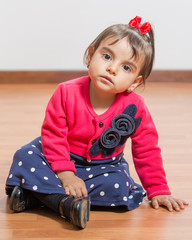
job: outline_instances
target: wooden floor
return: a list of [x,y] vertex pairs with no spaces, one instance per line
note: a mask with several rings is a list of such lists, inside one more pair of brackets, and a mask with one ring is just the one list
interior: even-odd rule
[[[85,239],[106,240],[110,239],[129,240],[150,240],[192,240],[192,203],[184,210],[180,212],[169,212],[163,208],[156,210],[152,209],[146,200],[139,208],[129,212],[122,212],[120,211],[112,212],[106,209],[91,211],[91,217],[86,229],[82,230],[78,230],[69,223],[65,221],[49,210],[30,211],[17,214],[12,214],[8,209],[7,205],[8,201],[4,191],[4,186],[12,160],[13,153],[22,145],[27,143],[36,137],[40,135],[40,128],[43,120],[45,107],[56,86],[55,84],[23,85],[18,84],[14,85],[1,85],[0,86],[0,179],[0,239],[4,240],[13,239],[15,240],[20,239],[38,240],[51,239],[57,240],[62,239]],[[160,143],[168,180],[170,187],[175,196],[185,199],[191,203],[192,201],[192,83],[159,83],[149,82],[145,88],[137,91],[144,96],[155,121],[160,137]],[[126,156],[130,165],[133,178],[138,179],[134,170],[130,154],[130,150],[126,150]],[[129,142],[127,146],[129,149]]]

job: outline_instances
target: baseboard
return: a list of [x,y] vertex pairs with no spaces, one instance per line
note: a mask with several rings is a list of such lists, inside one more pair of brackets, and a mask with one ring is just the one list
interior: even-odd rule
[[38,83],[59,83],[82,76],[87,75],[87,71],[0,71],[0,83],[8,84],[9,83],[15,84],[16,83],[25,83],[29,84]]
[[[0,84],[15,84],[20,83],[18,84],[25,83],[29,84],[36,83],[59,83],[82,76],[87,75],[87,71],[0,71]],[[192,82],[192,70],[159,70],[154,70],[151,74],[147,81],[158,82]]]
[[151,74],[147,81],[160,82],[192,82],[192,70],[153,70]]

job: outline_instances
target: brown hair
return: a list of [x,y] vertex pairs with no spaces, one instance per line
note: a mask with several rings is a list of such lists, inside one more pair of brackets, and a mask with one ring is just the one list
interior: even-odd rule
[[139,74],[140,75],[142,75],[144,81],[150,74],[153,66],[155,52],[154,45],[154,38],[153,29],[151,28],[150,32],[146,34],[142,34],[138,28],[130,26],[131,25],[125,24],[117,24],[109,27],[99,34],[97,38],[92,42],[86,50],[84,56],[84,60],[86,63],[86,60],[90,53],[89,52],[89,48],[92,46],[95,52],[99,46],[102,41],[107,38],[116,38],[116,40],[110,44],[112,45],[124,38],[127,37],[127,39],[132,48],[133,54],[132,58],[133,57],[136,59],[141,56],[144,58],[143,63],[143,65]]

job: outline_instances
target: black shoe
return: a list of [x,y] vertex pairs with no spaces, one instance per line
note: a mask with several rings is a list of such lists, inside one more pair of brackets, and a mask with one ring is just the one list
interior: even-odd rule
[[20,188],[22,187],[16,186],[15,186],[11,194],[10,199],[9,205],[10,209],[14,211],[15,212],[21,212],[27,210],[25,209],[29,209],[36,208],[42,206],[42,204],[40,201],[33,197],[33,196],[30,192],[30,191]]
[[[76,226],[82,229],[84,229],[85,228],[88,221],[89,221],[90,209],[90,198],[88,197],[81,198],[77,199],[75,199],[71,196],[69,196],[67,197],[62,199],[60,203],[59,209],[61,216],[61,217],[65,218],[70,221]],[[63,208],[69,206],[64,206],[66,200],[70,198],[72,198],[72,200],[70,206],[70,215],[69,219],[65,216],[63,214]]]
[[26,197],[24,192],[23,189],[17,186],[15,186],[11,194],[9,205],[10,209],[14,211],[15,212],[21,212],[25,210],[26,208],[25,204],[26,200]]

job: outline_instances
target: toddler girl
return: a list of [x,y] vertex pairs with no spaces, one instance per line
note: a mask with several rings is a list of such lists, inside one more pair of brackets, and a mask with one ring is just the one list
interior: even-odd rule
[[[141,17],[136,17],[127,24],[113,25],[102,32],[90,45],[86,50],[85,57],[89,75],[59,84],[48,104],[42,128],[41,136],[23,147],[16,152],[14,158],[6,184],[6,191],[10,198],[10,207],[15,213],[43,205],[47,206],[80,228],[85,228],[86,224],[89,219],[90,203],[94,206],[126,206],[127,210],[133,210],[141,204],[146,191],[148,197],[152,202],[152,207],[157,208],[161,205],[166,206],[170,211],[183,209],[186,202],[171,196],[162,163],[157,132],[149,111],[144,102],[144,98],[133,92],[136,87],[145,82],[152,69],[154,57],[154,43],[153,32],[150,23],[141,24]],[[132,143],[132,153],[135,166],[143,187],[135,182],[130,176],[128,164],[123,155],[125,144],[129,137]]]

